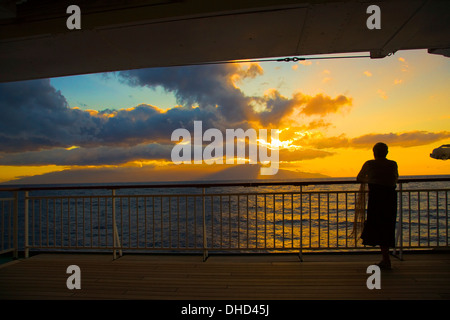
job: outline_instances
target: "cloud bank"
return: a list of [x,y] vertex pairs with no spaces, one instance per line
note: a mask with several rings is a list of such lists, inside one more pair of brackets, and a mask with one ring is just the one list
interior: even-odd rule
[[[131,86],[161,87],[174,94],[179,105],[165,111],[148,104],[142,104],[132,108],[117,110],[84,110],[70,107],[62,93],[51,86],[49,79],[0,84],[0,102],[2,113],[0,120],[0,164],[31,165],[59,164],[68,165],[116,164],[139,159],[168,159],[168,151],[173,145],[170,140],[171,134],[176,128],[185,128],[192,132],[194,121],[202,121],[203,129],[216,128],[223,131],[228,128],[276,127],[295,110],[308,114],[334,112],[344,105],[349,103],[351,99],[341,96],[335,98],[324,96],[310,97],[299,93],[290,98],[285,97],[275,90],[262,97],[247,96],[237,85],[241,80],[254,78],[264,73],[259,64],[251,64],[245,67],[237,64],[224,64],[224,65],[145,69],[119,72],[115,75],[123,82]],[[65,150],[76,145],[77,149]],[[261,109],[254,109],[257,104]]]
[[258,64],[224,64],[215,65],[144,69],[118,72],[114,75],[124,84],[135,87],[162,88],[176,97],[178,105],[165,111],[150,104],[143,104],[130,108],[118,110],[83,110],[69,106],[63,94],[52,86],[49,79],[0,84],[0,165],[45,165],[50,164],[70,166],[118,165],[133,161],[158,160],[169,160],[172,147],[171,134],[175,129],[184,128],[193,133],[193,121],[202,121],[204,130],[215,127],[223,132],[229,128],[284,128],[294,122],[293,117],[300,118],[304,125],[295,127],[302,134],[296,134],[294,130],[288,131],[286,137],[295,148],[281,150],[280,161],[295,161],[332,156],[334,152],[326,149],[349,148],[371,148],[374,143],[382,140],[392,146],[410,147],[429,143],[448,138],[450,133],[445,131],[436,133],[422,131],[382,134],[369,134],[354,138],[344,136],[326,137],[318,129],[325,129],[330,126],[324,117],[352,108],[353,97],[341,94],[334,97],[323,94],[311,96],[297,91],[290,97],[285,97],[276,89],[267,90],[263,96],[248,96],[238,86],[242,81],[259,77],[265,72]]
[[392,147],[402,147],[407,148],[425,145],[450,138],[450,132],[446,131],[437,132],[417,131],[411,131],[411,132],[379,134],[368,134],[353,138],[349,138],[344,134],[339,136],[329,137],[324,136],[320,133],[306,134],[293,139],[294,143],[318,149],[334,149],[341,148],[370,149],[378,142],[383,142]]

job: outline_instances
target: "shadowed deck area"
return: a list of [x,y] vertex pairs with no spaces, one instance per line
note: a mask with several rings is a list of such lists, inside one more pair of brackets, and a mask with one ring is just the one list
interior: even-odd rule
[[[211,255],[205,263],[199,255],[177,255],[127,254],[114,261],[111,254],[72,254],[44,253],[0,265],[0,299],[109,299],[216,300],[239,299],[260,300],[350,299],[450,299],[450,255],[447,251],[440,253],[404,253],[403,261],[393,258],[393,269],[381,272],[381,290],[369,290],[366,285],[366,281],[369,276],[366,272],[368,266],[378,261],[379,254],[306,254],[302,263],[296,255]],[[81,290],[69,290],[66,286],[66,281],[69,276],[66,272],[67,266],[77,264],[81,270]]]

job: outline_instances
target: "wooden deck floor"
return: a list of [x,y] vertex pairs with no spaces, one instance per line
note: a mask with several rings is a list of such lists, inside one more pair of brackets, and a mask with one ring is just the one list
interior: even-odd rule
[[[0,265],[0,299],[99,299],[216,300],[261,300],[358,299],[450,299],[450,253],[405,253],[403,262],[393,257],[393,269],[381,272],[381,289],[368,290],[366,281],[370,275],[366,273],[368,266],[378,261],[379,256],[375,254],[359,254],[327,255],[313,254],[304,256],[304,261],[300,262],[296,255],[213,255],[205,262],[198,256],[131,255],[127,254],[116,260],[112,260],[112,255],[90,254],[39,254],[27,259],[21,259]],[[67,266],[74,264],[81,268],[81,290],[69,290],[66,285],[66,281],[69,276],[66,272]]]

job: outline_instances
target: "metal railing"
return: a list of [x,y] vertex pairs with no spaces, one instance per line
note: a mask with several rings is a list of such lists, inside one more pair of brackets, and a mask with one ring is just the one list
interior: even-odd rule
[[8,253],[9,252],[13,252],[13,255],[16,259],[18,256],[18,192],[13,192],[12,197],[0,198],[0,254]]
[[[28,257],[30,250],[111,250],[115,257],[125,251],[160,251],[171,252],[194,251],[202,252],[206,260],[209,251],[270,252],[298,252],[300,256],[306,251],[367,250],[372,248],[362,246],[360,239],[350,236],[353,227],[355,203],[359,188],[353,180],[330,181],[278,182],[203,184],[143,185],[70,187],[21,188],[4,190],[14,192],[14,197],[1,199],[1,218],[8,221],[2,225],[2,252],[19,250],[19,245]],[[397,250],[402,254],[403,249],[448,247],[449,236],[448,219],[448,182],[450,178],[433,179],[403,179],[399,181],[398,188]],[[423,188],[422,183],[433,183],[428,187]],[[24,195],[19,200],[18,192]],[[7,244],[4,250],[3,241]]]

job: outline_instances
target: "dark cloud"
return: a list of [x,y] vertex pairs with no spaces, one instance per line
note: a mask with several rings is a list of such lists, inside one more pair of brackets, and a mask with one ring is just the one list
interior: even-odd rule
[[341,109],[346,106],[352,106],[352,99],[342,95],[340,95],[334,99],[328,96],[326,96],[319,94],[313,97],[308,97],[306,104],[302,111],[304,114],[309,116],[314,115],[318,115],[323,116],[330,113],[335,113]]
[[37,166],[44,165],[48,165],[71,166],[69,165],[82,166],[118,165],[133,161],[152,160],[166,160],[170,161],[170,156],[173,145],[164,145],[156,144],[140,145],[129,147],[114,147],[104,146],[92,148],[77,148],[68,150],[61,148],[57,148],[48,150],[27,152],[11,154],[0,156],[0,165],[16,165],[14,166],[29,165]]
[[389,146],[410,147],[425,145],[438,141],[449,138],[450,136],[450,132],[446,131],[437,132],[415,131],[400,133],[376,134],[369,134],[359,137],[352,139],[351,144],[354,147],[359,148],[372,147],[376,143],[381,141],[385,143]]
[[61,147],[76,144],[92,144],[97,138],[98,132],[102,125],[103,119],[94,117],[83,111],[69,108],[65,99],[60,92],[55,90],[50,84],[49,79],[22,82],[6,83],[0,84],[0,106],[1,110],[0,125],[0,150],[6,152],[28,150],[36,150],[44,148]]
[[[335,113],[344,108],[352,105],[352,99],[341,94],[335,98],[321,94],[310,96],[299,93],[294,94],[291,98],[282,96],[279,91],[274,89],[262,97],[247,96],[235,85],[235,81],[244,78],[253,78],[264,73],[258,64],[253,64],[246,69],[237,64],[224,64],[222,65],[213,65],[189,66],[173,68],[165,68],[143,69],[117,72],[119,79],[132,86],[155,87],[160,86],[175,95],[178,103],[187,106],[198,105],[201,110],[208,110],[216,115],[216,127],[221,124],[229,128],[241,126],[249,121],[257,122],[266,127],[277,127],[288,116],[296,110],[307,116],[317,115],[324,116],[330,113]],[[256,111],[254,105],[260,106],[260,110]]]
[[413,147],[425,145],[442,140],[450,138],[450,132],[444,131],[438,132],[416,131],[410,131],[412,132],[380,134],[368,134],[353,138],[349,138],[343,134],[339,136],[328,137],[313,135],[306,135],[295,140],[295,143],[300,145],[307,146],[319,149],[348,148],[371,148],[378,142],[383,142],[392,147]]
[[[180,106],[163,111],[155,106],[144,104],[129,109],[92,111],[69,107],[65,97],[50,84],[50,80],[46,79],[0,84],[0,164],[21,165],[57,164],[62,165],[86,165],[117,164],[140,159],[168,159],[168,149],[172,146],[171,135],[175,129],[184,128],[193,133],[193,121],[202,121],[204,131],[210,128],[216,128],[220,130],[241,128],[246,130],[254,125],[277,128],[295,111],[309,115],[324,114],[337,111],[352,101],[343,95],[335,98],[321,95],[313,97],[297,93],[290,98],[282,96],[276,89],[262,97],[254,97],[246,96],[237,85],[241,81],[264,74],[262,68],[257,64],[244,65],[238,64],[217,65],[133,70],[115,73],[122,81],[132,86],[161,87],[175,95]],[[314,126],[324,126],[324,122],[315,121]],[[77,150],[65,150],[72,146],[78,146]],[[256,111],[255,104],[262,107]]]
[[339,136],[330,137],[316,136],[304,136],[296,142],[301,145],[307,145],[318,149],[339,148],[347,148],[352,146],[351,141],[343,134]]
[[174,108],[164,112],[152,105],[141,105],[134,108],[116,111],[104,110],[95,114],[91,112],[78,109],[70,108],[62,94],[51,86],[48,79],[0,84],[0,105],[1,109],[0,126],[0,152],[11,152],[34,151],[55,148],[65,148],[76,145],[82,147],[115,146],[129,146],[162,141],[169,142],[172,131],[181,127],[192,129],[194,120],[200,120],[204,122],[205,127],[213,127],[218,121],[217,115],[214,110],[185,107]]
[[197,104],[201,110],[216,110],[218,117],[222,117],[228,124],[238,125],[255,117],[250,106],[251,97],[247,97],[233,82],[233,75],[244,78],[249,77],[254,77],[262,72],[260,68],[252,65],[246,72],[238,64],[225,64],[221,65],[207,65],[166,68],[160,68],[142,69],[119,72],[118,75],[120,79],[131,86],[162,87],[167,91],[174,94],[179,104],[189,107]]
[[296,149],[292,150],[286,149],[281,149],[279,155],[280,162],[281,161],[296,161],[309,160],[317,158],[322,158],[334,155],[334,153],[326,151],[312,149],[302,148],[300,149]]
[[264,105],[265,107],[263,111],[259,113],[259,120],[264,127],[271,126],[277,126],[282,120],[284,118],[289,115],[298,107],[304,102],[301,98],[299,100],[299,95],[295,95],[291,100],[283,96],[276,90],[271,90],[270,93],[261,98],[256,99],[260,105]]
[[170,142],[170,138],[173,131],[178,128],[185,128],[193,132],[193,125],[194,121],[202,121],[205,128],[210,128],[215,126],[219,122],[216,114],[212,110],[187,107],[179,107],[170,109],[164,112],[153,106],[143,104],[131,109],[119,110],[103,124],[98,136],[104,145],[136,145],[141,143],[158,142]]

